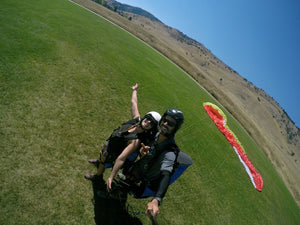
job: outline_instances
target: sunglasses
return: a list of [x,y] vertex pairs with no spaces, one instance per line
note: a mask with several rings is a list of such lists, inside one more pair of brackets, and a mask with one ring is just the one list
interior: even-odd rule
[[176,123],[171,121],[165,117],[165,118],[162,119],[162,123],[166,123],[167,121],[167,125],[170,127],[175,127],[176,125]]
[[145,118],[146,120],[150,121],[151,126],[153,127],[157,125],[156,121],[149,115],[146,115]]

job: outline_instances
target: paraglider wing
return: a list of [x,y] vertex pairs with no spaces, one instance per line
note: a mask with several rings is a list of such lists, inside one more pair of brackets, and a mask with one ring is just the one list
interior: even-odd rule
[[230,130],[226,123],[226,116],[222,111],[220,108],[213,104],[208,102],[207,102],[203,104],[203,105],[206,111],[209,116],[214,122],[215,124],[218,128],[224,135],[228,141],[232,146],[246,170],[250,178],[252,183],[254,186],[258,191],[262,191],[263,184],[263,180],[261,176],[251,162],[248,157],[244,150],[242,145],[239,141],[235,134]]

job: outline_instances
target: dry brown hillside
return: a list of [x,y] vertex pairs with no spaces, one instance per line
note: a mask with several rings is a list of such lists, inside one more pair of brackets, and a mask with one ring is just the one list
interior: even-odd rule
[[118,25],[139,38],[160,52],[184,70],[192,77],[224,106],[240,123],[247,131],[265,153],[272,163],[294,197],[300,207],[300,131],[293,123],[285,112],[272,97],[246,80],[232,69],[217,58],[201,44],[191,39],[180,32],[159,22],[135,14],[122,12],[116,13],[90,0],[73,0],[79,4],[82,5]]

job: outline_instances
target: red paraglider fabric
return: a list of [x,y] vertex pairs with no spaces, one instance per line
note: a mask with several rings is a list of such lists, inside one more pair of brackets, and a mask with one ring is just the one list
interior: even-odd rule
[[226,117],[225,115],[220,108],[215,105],[211,103],[208,102],[203,104],[204,107],[207,113],[221,132],[222,132],[237,154],[241,162],[244,166],[254,186],[258,191],[262,191],[263,184],[263,180],[261,176],[253,165],[244,151],[242,146],[238,139],[237,139],[235,135],[229,128],[226,123]]

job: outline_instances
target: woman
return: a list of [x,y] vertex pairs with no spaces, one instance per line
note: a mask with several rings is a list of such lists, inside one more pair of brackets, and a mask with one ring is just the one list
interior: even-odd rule
[[139,154],[139,150],[138,150],[142,143],[147,143],[154,138],[154,136],[157,132],[158,125],[161,118],[160,114],[156,112],[152,111],[148,113],[141,119],[140,116],[137,105],[137,90],[139,86],[138,83],[132,87],[131,110],[132,119],[124,123],[118,128],[114,130],[110,137],[106,142],[100,153],[100,159],[90,159],[89,162],[97,166],[98,169],[96,174],[86,174],[85,178],[92,181],[102,176],[105,170],[105,164],[112,163],[117,159],[116,164],[114,167],[112,176],[108,179],[109,187],[112,180],[115,175],[117,170],[121,168],[127,159],[134,161]]

